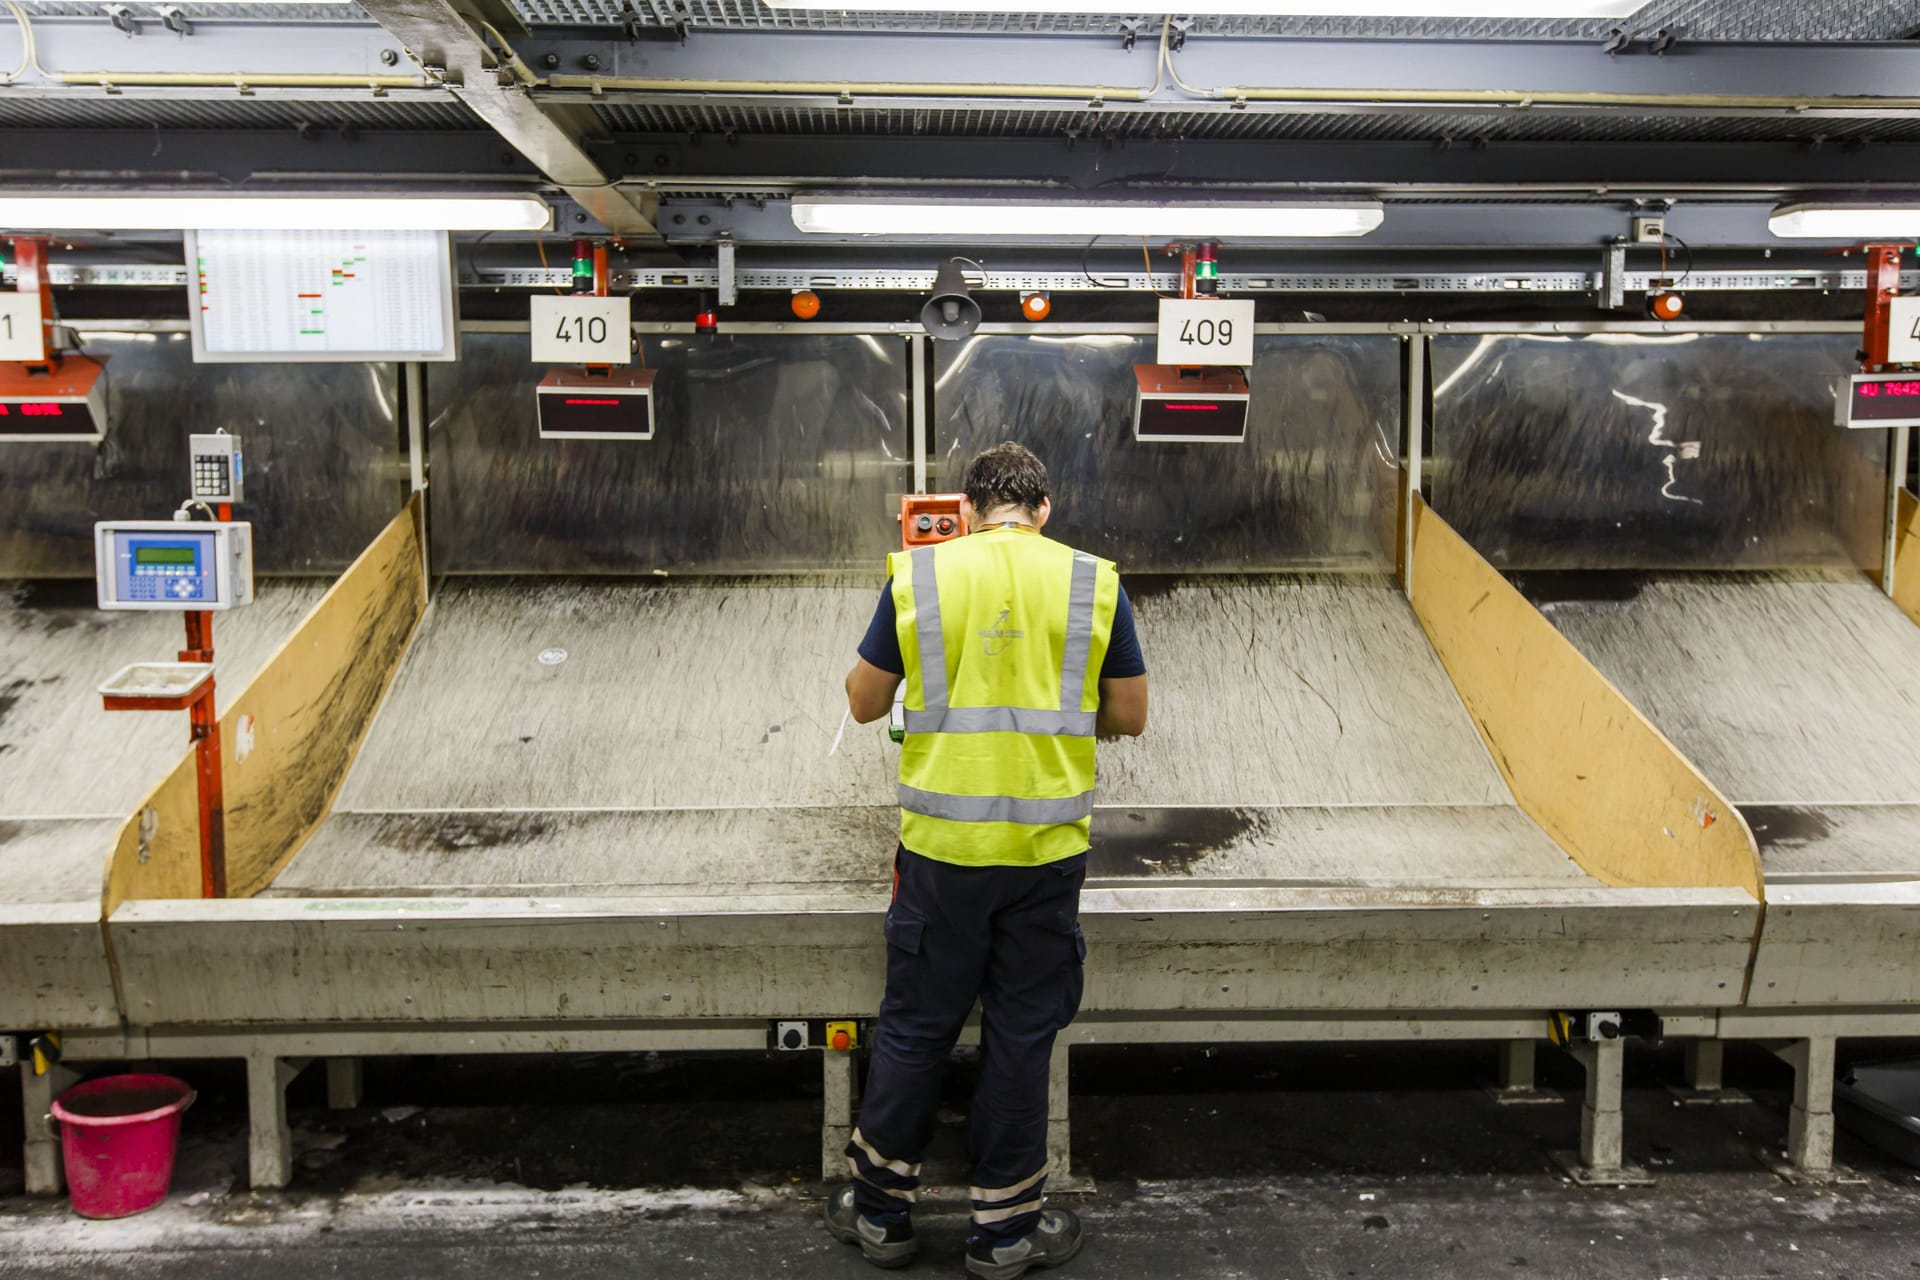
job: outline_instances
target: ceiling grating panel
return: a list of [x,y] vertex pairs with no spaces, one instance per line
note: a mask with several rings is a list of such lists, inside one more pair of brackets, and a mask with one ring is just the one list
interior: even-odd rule
[[[1707,41],[1889,40],[1906,38],[1920,28],[1920,8],[1910,0],[1653,0],[1623,25],[1640,33],[1675,27],[1685,39]],[[631,10],[642,26],[671,26],[682,20],[694,27],[781,30],[887,30],[1058,33],[1117,31],[1123,19],[1139,19],[1139,10],[1104,15],[879,13],[772,9],[758,0],[631,0]],[[1328,38],[1601,40],[1616,23],[1609,20],[1268,17],[1195,16],[1195,34]],[[510,0],[523,19],[531,25],[618,26],[628,0]]]
[[972,137],[1051,137],[1109,141],[1188,139],[1340,141],[1510,142],[1609,141],[1688,142],[1844,141],[1857,138],[1886,142],[1920,140],[1920,118],[1708,117],[1609,113],[1550,113],[1541,111],[1360,113],[1297,113],[1230,111],[995,110],[927,109],[866,110],[775,105],[713,106],[690,102],[669,104],[602,104],[596,108],[604,125],[614,133]]
[[485,129],[483,122],[451,96],[436,100],[403,100],[391,97],[316,101],[233,97],[197,98],[142,96],[38,96],[0,94],[0,127],[24,129],[41,128],[291,130],[306,126],[322,129],[460,131]]

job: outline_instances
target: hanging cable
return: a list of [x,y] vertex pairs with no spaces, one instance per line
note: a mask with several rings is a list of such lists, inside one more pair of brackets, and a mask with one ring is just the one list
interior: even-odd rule
[[13,0],[5,0],[5,6],[17,22],[22,38],[22,53],[20,62],[5,78],[5,83],[12,84],[30,68],[43,77],[51,78],[39,64],[35,36],[29,17],[21,6]]

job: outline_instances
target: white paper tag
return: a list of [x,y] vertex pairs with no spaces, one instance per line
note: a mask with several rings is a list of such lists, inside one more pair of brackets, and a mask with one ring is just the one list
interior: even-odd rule
[[1247,366],[1253,362],[1254,301],[1250,300],[1196,299],[1162,299],[1159,306],[1157,363],[1167,365]]
[[0,361],[28,361],[43,359],[41,306],[39,293],[0,292]]
[[567,296],[536,295],[530,300],[531,358],[535,364],[629,364],[633,358],[629,297]]

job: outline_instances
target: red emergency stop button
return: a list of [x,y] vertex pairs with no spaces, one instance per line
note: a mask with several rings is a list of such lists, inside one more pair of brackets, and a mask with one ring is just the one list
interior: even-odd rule
[[831,1040],[831,1047],[836,1050],[848,1050],[851,1046],[851,1036],[844,1030],[839,1030],[834,1033]]

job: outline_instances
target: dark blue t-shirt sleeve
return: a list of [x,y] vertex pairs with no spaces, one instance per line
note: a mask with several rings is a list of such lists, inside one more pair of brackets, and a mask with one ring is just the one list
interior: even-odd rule
[[1146,675],[1147,671],[1137,636],[1131,603],[1123,587],[1119,591],[1109,644],[1100,673],[1100,679],[1125,679]]
[[904,663],[896,629],[896,612],[889,578],[867,631],[858,648],[859,656],[873,666],[889,673],[904,676]]

